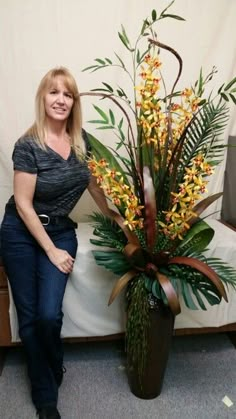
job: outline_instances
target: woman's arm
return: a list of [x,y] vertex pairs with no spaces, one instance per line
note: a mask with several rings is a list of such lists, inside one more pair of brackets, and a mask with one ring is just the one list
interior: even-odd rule
[[40,221],[33,207],[33,198],[35,190],[37,175],[19,171],[14,171],[14,196],[17,210],[19,214],[29,231],[46,253],[53,264],[61,271],[65,273],[71,272],[74,260],[67,251],[57,248],[48,235]]

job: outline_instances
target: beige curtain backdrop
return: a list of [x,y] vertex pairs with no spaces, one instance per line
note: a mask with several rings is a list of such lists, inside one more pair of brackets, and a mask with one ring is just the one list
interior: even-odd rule
[[[121,85],[132,94],[128,84],[128,79],[122,76],[116,67],[91,74],[87,72],[82,72],[83,68],[92,64],[95,58],[109,57],[114,61],[116,51],[127,64],[129,56],[119,40],[118,35],[121,24],[124,25],[131,40],[135,40],[144,18],[150,15],[153,8],[159,12],[171,2],[164,0],[5,0],[0,0],[0,80],[1,86],[0,109],[0,221],[3,214],[5,204],[12,192],[12,180],[13,176],[11,156],[14,143],[31,124],[34,118],[34,97],[38,84],[42,77],[50,68],[60,65],[68,67],[75,76],[81,92],[101,86],[102,81],[115,85]],[[187,22],[165,19],[156,27],[159,40],[175,48],[184,60],[183,76],[178,88],[187,87],[197,79],[201,65],[207,74],[215,64],[218,70],[211,87],[218,86],[236,75],[236,0],[176,0],[169,12],[183,16]],[[115,139],[111,133],[98,131],[88,121],[96,116],[92,106],[94,99],[82,98],[84,128],[103,140],[105,144],[115,144]],[[86,192],[81,201],[73,212],[73,217],[78,220],[85,220],[85,216],[96,207]],[[173,59],[165,55],[164,74],[167,84],[173,82],[178,66]],[[224,161],[207,189],[211,192],[217,192],[223,190]],[[236,111],[232,108],[231,116],[224,140],[227,141],[229,135],[236,135]],[[211,206],[210,212],[220,210],[221,202]]]

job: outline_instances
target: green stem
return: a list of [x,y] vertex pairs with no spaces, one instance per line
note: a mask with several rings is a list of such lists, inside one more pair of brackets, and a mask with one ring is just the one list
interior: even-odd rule
[[95,92],[83,92],[79,94],[81,95],[79,96],[98,96],[103,98],[107,98],[111,100],[121,109],[124,114],[126,118],[131,135],[132,139],[132,142],[129,137],[128,135],[129,148],[132,155],[134,161],[137,161],[137,157],[135,143],[135,139],[133,130],[130,119],[126,111],[120,103],[115,99],[113,94],[107,94]]

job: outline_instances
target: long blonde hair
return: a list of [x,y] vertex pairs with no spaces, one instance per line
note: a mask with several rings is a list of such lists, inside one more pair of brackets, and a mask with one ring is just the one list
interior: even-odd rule
[[40,83],[36,94],[35,103],[35,123],[29,128],[25,134],[33,136],[37,142],[38,141],[42,148],[45,148],[45,120],[46,118],[44,100],[46,94],[52,85],[57,76],[62,76],[66,87],[73,96],[74,103],[67,122],[66,130],[71,139],[71,144],[77,156],[80,157],[84,156],[86,149],[84,141],[82,137],[82,117],[80,97],[76,81],[67,68],[63,67],[57,67],[50,70],[43,78]]

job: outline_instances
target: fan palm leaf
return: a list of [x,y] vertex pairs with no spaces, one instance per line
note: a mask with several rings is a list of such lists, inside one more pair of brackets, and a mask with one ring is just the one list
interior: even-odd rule
[[218,103],[216,106],[213,102],[209,102],[202,107],[193,118],[184,131],[177,145],[170,162],[166,175],[169,176],[168,172],[172,166],[172,174],[170,178],[170,188],[168,191],[168,195],[177,189],[178,185],[182,182],[185,174],[185,168],[190,166],[192,159],[198,155],[198,153],[203,153],[207,157],[209,162],[211,162],[215,165],[220,163],[224,155],[225,147],[227,146],[222,145],[222,140],[219,138],[227,124],[229,113],[228,109],[225,104]]
[[94,228],[93,235],[99,237],[99,240],[94,239],[90,239],[92,243],[101,246],[111,247],[112,248],[123,249],[124,245],[126,244],[127,240],[123,232],[116,223],[109,218],[100,213],[95,212],[89,216],[89,220],[90,219]]
[[187,127],[184,140],[180,139],[180,142],[183,141],[183,147],[181,157],[183,160],[184,165],[188,166],[192,158],[196,156],[199,153],[205,151],[208,157],[214,157],[217,151],[218,151],[219,156],[223,157],[222,144],[222,140],[220,138],[227,124],[229,115],[229,111],[225,103],[221,104],[219,101],[216,106],[213,102],[209,102],[202,107]]
[[130,264],[122,253],[118,251],[107,251],[103,250],[101,251],[97,251],[93,250],[92,252],[97,264],[104,267],[108,270],[112,272],[117,275],[123,275],[132,268]]

